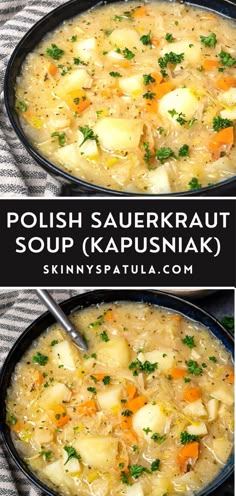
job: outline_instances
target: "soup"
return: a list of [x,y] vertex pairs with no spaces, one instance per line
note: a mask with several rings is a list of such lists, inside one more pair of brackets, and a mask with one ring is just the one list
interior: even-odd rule
[[42,481],[62,495],[101,496],[156,496],[191,495],[196,493],[210,482],[227,462],[232,449],[233,435],[233,370],[230,355],[216,338],[202,325],[159,307],[142,303],[118,303],[95,306],[77,312],[71,318],[76,327],[84,334],[89,344],[89,354],[81,353],[57,324],[49,328],[28,350],[16,367],[7,396],[7,416],[14,443],[21,456]]
[[236,116],[236,31],[234,22],[210,12],[176,2],[160,2],[147,3],[121,2],[95,8],[60,25],[55,31],[48,34],[25,60],[16,87],[16,106],[25,133],[39,152],[65,171],[88,182],[111,189],[128,192],[159,194],[195,190],[224,180],[236,175],[236,157],[234,127]]

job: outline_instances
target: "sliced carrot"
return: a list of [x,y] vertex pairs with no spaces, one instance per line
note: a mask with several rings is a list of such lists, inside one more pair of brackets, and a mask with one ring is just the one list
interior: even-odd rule
[[189,443],[182,447],[179,452],[177,457],[179,462],[182,463],[190,458],[198,458],[199,454],[199,443],[195,441],[190,443]]
[[234,77],[230,76],[222,78],[221,78],[217,80],[215,84],[216,88],[220,89],[221,90],[226,91],[230,89],[231,87],[235,87],[236,85],[236,80]]
[[114,319],[114,312],[111,310],[110,310],[107,312],[106,313],[104,317],[104,320],[107,321],[113,321]]
[[147,15],[147,11],[145,7],[141,6],[142,7],[138,7],[133,13],[132,16],[135,17],[141,17]]
[[98,373],[96,374],[92,374],[93,377],[99,381],[104,379],[104,378],[107,374],[102,373]]
[[210,20],[214,20],[216,19],[216,15],[214,14],[208,14],[201,16],[201,19]]
[[223,145],[233,145],[234,141],[234,129],[231,125],[231,127],[225,128],[221,130],[213,135],[209,144],[209,148],[213,153],[218,151],[217,150]]
[[137,391],[136,387],[133,384],[129,383],[126,388],[127,395],[130,401],[131,400],[134,398],[134,397]]
[[90,416],[94,415],[97,411],[97,409],[95,401],[92,399],[93,400],[89,400],[82,403],[76,408],[77,412],[83,415],[87,415]]
[[135,413],[147,403],[145,396],[140,395],[126,403],[125,408]]
[[219,67],[220,64],[219,63],[217,60],[210,59],[206,59],[206,61],[205,59],[202,65],[205,70],[205,71],[209,71],[213,69],[214,68]]
[[151,73],[151,75],[155,80],[155,82],[153,83],[149,83],[151,87],[152,85],[152,88],[155,84],[155,86],[160,84],[163,78],[161,74],[157,73]]
[[24,424],[20,421],[18,421],[14,424],[15,425],[11,424],[11,430],[14,432],[18,433],[24,428]]
[[78,90],[74,90],[71,92],[64,98],[67,103],[71,109],[75,112],[81,113],[83,112],[90,106],[91,102],[83,90],[79,89]]
[[155,47],[159,47],[160,43],[161,42],[157,39],[153,38],[151,40],[151,44]]
[[169,372],[169,373],[173,379],[178,379],[183,378],[186,374],[186,370],[181,368],[171,368]]
[[146,100],[148,101],[145,103],[145,110],[150,113],[155,114],[157,114],[157,101],[154,99],[150,100]]
[[50,419],[57,428],[61,428],[69,422],[70,418],[68,414],[67,415],[66,410],[63,405],[58,405],[51,409],[47,412]]
[[164,82],[160,84],[155,88],[156,93],[156,97],[157,99],[161,99],[164,95],[172,91],[175,87],[175,85],[171,82]]
[[178,314],[174,315],[171,316],[172,319],[178,321],[176,322],[180,322],[182,320],[182,316]]
[[116,462],[117,464],[117,470],[122,471],[120,470],[127,472],[128,474],[128,464],[129,464],[127,459],[121,458],[117,458]]
[[58,68],[55,64],[51,63],[50,63],[48,68],[48,72],[53,78],[57,72]]
[[227,372],[226,379],[230,384],[234,384],[234,373],[233,369],[230,368]]
[[201,397],[201,391],[199,387],[193,387],[184,391],[184,399],[189,402],[194,402]]
[[121,428],[124,430],[133,428],[132,427],[132,416],[127,417],[123,417],[122,415],[121,426]]

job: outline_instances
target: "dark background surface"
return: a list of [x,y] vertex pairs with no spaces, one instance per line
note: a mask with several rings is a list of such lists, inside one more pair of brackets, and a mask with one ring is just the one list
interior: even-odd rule
[[[224,291],[222,290],[215,293],[206,297],[196,300],[196,304],[207,311],[220,320],[225,316],[234,316],[234,291],[228,290]],[[213,492],[211,496],[234,496],[234,475],[232,475],[220,488]]]

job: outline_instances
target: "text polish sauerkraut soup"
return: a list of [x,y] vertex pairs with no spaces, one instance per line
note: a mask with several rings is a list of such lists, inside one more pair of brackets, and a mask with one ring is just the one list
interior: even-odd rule
[[209,11],[179,4],[159,1],[150,3],[124,2],[98,7],[61,24],[54,32],[49,33],[25,60],[16,87],[16,106],[25,133],[40,153],[65,171],[90,183],[121,191],[158,194],[200,189],[201,187],[217,183],[236,174],[235,126],[236,112],[236,31],[234,22]]
[[152,305],[126,302],[94,306],[76,313],[72,317],[73,322],[89,342],[89,354],[84,354],[79,351],[58,324],[51,327],[30,347],[16,367],[7,396],[7,417],[14,443],[21,456],[42,481],[62,495],[101,496],[157,496],[190,495],[195,494],[210,482],[226,464],[232,450],[233,436],[233,366],[229,353],[207,328],[180,315]]

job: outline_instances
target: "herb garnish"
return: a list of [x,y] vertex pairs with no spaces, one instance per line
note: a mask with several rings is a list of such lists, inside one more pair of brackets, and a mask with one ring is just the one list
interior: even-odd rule
[[140,39],[140,40],[143,44],[144,45],[149,45],[153,44],[151,42],[151,31],[148,31],[150,32],[146,35],[141,36]]
[[174,38],[172,34],[170,33],[166,33],[165,38],[167,42],[168,40],[168,43],[172,43],[174,42]]
[[151,93],[149,89],[144,95],[143,93],[143,98],[151,100],[155,98],[156,94],[157,93],[152,92]]
[[108,74],[112,77],[122,77],[122,76],[119,72],[115,72],[113,71]]
[[159,149],[155,150],[155,154],[156,158],[160,161],[161,164],[165,164],[163,163],[170,158],[176,158],[175,154],[171,148],[167,147],[160,147]]
[[156,81],[154,77],[153,78],[151,74],[145,74],[143,75],[144,85],[148,85],[150,83],[154,83]]
[[66,465],[68,463],[71,458],[75,458],[79,460],[81,459],[81,457],[77,452],[75,448],[71,446],[64,446],[63,449],[67,452],[68,456],[68,457],[65,463],[63,464]]
[[225,119],[219,116],[218,117],[214,117],[213,122],[213,128],[215,132],[219,132],[220,130],[225,128],[232,127],[234,122],[226,118]]
[[202,185],[201,185],[196,177],[193,177],[189,183],[188,182],[189,190],[198,190],[202,188]]
[[158,365],[158,363],[157,362],[153,363],[150,362],[146,360],[146,361],[142,363],[139,359],[134,360],[136,361],[131,362],[129,366],[129,370],[134,370],[133,375],[137,375],[139,369],[139,371],[141,371],[145,372],[148,374],[152,373],[157,369]]
[[104,332],[103,330],[101,334],[100,332],[100,338],[103,340],[101,341],[108,342],[109,340],[109,338],[106,331],[104,329]]
[[180,436],[181,444],[184,445],[185,445],[191,442],[198,441],[199,441],[199,437],[198,436],[189,434],[187,431],[183,431],[185,432],[181,432]]
[[60,146],[63,146],[65,144],[66,140],[66,136],[64,132],[58,133],[60,132],[53,132],[51,135],[51,137],[58,137],[58,141]]
[[49,461],[51,460],[52,451],[48,450],[50,451],[41,451],[40,450],[39,455],[43,456],[44,460],[48,462]]
[[36,363],[42,366],[45,366],[48,361],[48,356],[44,355],[40,352],[37,352],[32,358],[32,362],[35,363]]
[[[98,144],[99,144],[98,137],[99,136],[95,135],[93,130],[87,125],[84,127],[80,126],[79,129],[82,133],[84,137],[84,138],[80,145],[78,146],[80,147],[88,140],[93,140]],[[90,327],[94,327],[91,323],[89,326]],[[99,325],[101,324],[96,324]]]
[[200,367],[199,366],[196,361],[192,360],[188,360],[190,361],[186,361],[186,363],[188,367],[187,372],[190,374],[198,376],[199,375],[202,373],[202,368]]
[[213,33],[208,36],[209,37],[201,36],[200,35],[200,39],[203,44],[207,47],[215,47],[217,43],[217,40],[216,35],[217,34]]
[[46,54],[55,60],[59,60],[64,54],[64,50],[62,50],[59,48],[58,48],[56,44],[51,44],[51,48],[47,48],[46,50]]
[[221,64],[225,66],[232,67],[234,65],[236,65],[236,58],[234,58],[228,53],[224,51],[221,51],[219,55],[219,56],[221,60]]
[[172,64],[176,64],[181,63],[184,59],[184,53],[178,54],[177,54],[173,52],[169,52],[164,55],[164,57],[160,57],[158,60],[159,65],[161,69],[165,69],[168,65],[169,63]]
[[183,339],[182,340],[183,343],[185,344],[191,349],[196,346],[194,340],[194,336],[190,336],[186,335],[187,336]]

